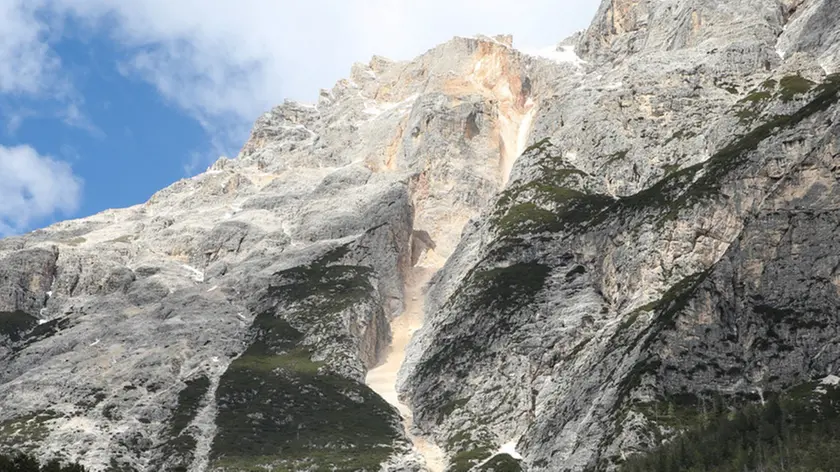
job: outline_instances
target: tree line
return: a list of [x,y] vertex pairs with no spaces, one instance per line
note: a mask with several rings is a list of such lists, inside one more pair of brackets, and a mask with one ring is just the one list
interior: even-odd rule
[[810,384],[804,389],[772,398],[763,405],[749,405],[734,411],[727,409],[688,429],[672,440],[649,452],[631,457],[618,469],[623,472],[840,472],[840,389]]
[[85,468],[78,464],[67,464],[63,465],[60,461],[53,459],[42,464],[34,457],[30,455],[20,453],[15,455],[0,454],[0,472],[88,472]]

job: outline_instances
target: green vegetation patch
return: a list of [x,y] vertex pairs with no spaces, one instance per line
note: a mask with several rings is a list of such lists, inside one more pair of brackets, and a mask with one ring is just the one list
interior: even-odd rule
[[647,413],[655,422],[675,428],[681,434],[649,452],[632,457],[618,469],[623,472],[658,472],[699,471],[738,472],[745,470],[823,472],[838,470],[837,453],[840,448],[840,387],[810,382],[780,395],[774,395],[764,404],[751,404],[733,409],[717,406],[703,413],[698,406],[686,407],[678,405],[646,405]]
[[312,360],[308,348],[301,344],[303,335],[284,320],[267,312],[258,315],[253,326],[254,341],[244,353],[232,363],[221,379],[217,394],[217,432],[211,451],[213,467],[225,470],[257,470],[378,471],[381,465],[392,453],[401,437],[398,432],[399,418],[394,409],[365,385],[322,369],[323,364]]
[[761,88],[765,90],[775,90],[776,87],[778,83],[776,80],[771,78],[766,80],[761,84]]
[[779,82],[779,91],[780,97],[784,102],[788,102],[800,95],[806,94],[812,90],[816,84],[813,82],[798,75],[792,75],[782,78]]
[[468,284],[477,289],[477,293],[471,297],[471,308],[476,310],[485,309],[501,308],[503,312],[508,312],[532,301],[535,296],[542,290],[551,271],[549,266],[535,262],[529,263],[519,263],[504,267],[475,272]]
[[773,95],[767,91],[763,90],[761,91],[757,91],[750,94],[740,101],[745,102],[754,103],[766,101],[771,99]]
[[21,311],[15,311],[13,312],[0,312],[0,337],[6,337],[13,342],[19,342],[24,336],[28,332],[38,326],[38,319]]
[[461,431],[447,441],[447,445],[446,449],[455,452],[450,459],[450,465],[446,472],[467,472],[473,469],[477,465],[488,458],[493,454],[494,448],[490,442],[485,440],[477,440],[473,438],[473,432]]
[[[615,201],[610,197],[594,194],[587,194],[573,189],[558,187],[538,187],[532,201],[515,204],[507,208],[498,209],[493,221],[499,233],[504,237],[516,237],[528,234],[553,233],[563,230],[582,229],[586,223],[594,220],[594,216],[600,211],[605,209]],[[540,201],[543,205],[536,204]]]
[[211,470],[219,470],[235,472],[347,472],[380,471],[380,458],[384,455],[386,459],[391,450],[382,446],[370,449],[367,454],[346,454],[341,451],[335,451],[325,450],[308,452],[306,456],[302,458],[271,456],[247,457],[227,457],[212,463]]
[[[749,153],[757,149],[759,144],[775,134],[781,129],[793,127],[814,114],[824,110],[838,102],[840,87],[840,74],[835,74],[826,78],[825,82],[813,89],[813,97],[810,102],[791,115],[783,115],[775,116],[714,154],[706,163],[691,167],[670,175],[652,187],[626,199],[639,200],[639,195],[646,195],[646,200],[667,206],[669,210],[665,215],[665,220],[675,218],[681,208],[689,207],[716,194],[724,181],[725,177],[748,161]],[[684,191],[674,198],[672,193],[664,190],[672,189],[688,173],[697,174],[702,168],[703,174],[692,183],[686,183]],[[797,91],[805,88],[800,82]],[[797,83],[796,79],[787,82]],[[657,197],[657,193],[663,194]]]
[[298,267],[277,273],[279,284],[269,288],[268,293],[270,297],[288,302],[298,302],[304,306],[304,310],[309,312],[314,316],[340,312],[350,307],[369,295],[373,290],[370,280],[372,269],[366,267],[351,265],[329,265],[322,260],[307,266]]
[[677,131],[665,141],[663,145],[666,146],[672,142],[676,140],[690,139],[697,136],[697,133],[691,130],[681,129]]
[[447,472],[469,472],[478,464],[493,454],[493,450],[488,447],[480,447],[478,448],[465,450],[457,453],[452,456]]
[[465,398],[466,399],[458,399],[450,401],[443,405],[439,410],[441,417],[440,422],[444,421],[444,418],[449,416],[457,410],[462,408],[468,403],[469,399]]
[[503,237],[514,238],[528,234],[551,232],[577,227],[587,220],[596,210],[604,208],[614,200],[612,198],[588,193],[580,190],[589,174],[571,166],[560,156],[552,155],[548,150],[549,140],[543,140],[530,147],[530,153],[538,153],[536,157],[539,170],[539,178],[526,183],[513,183],[499,195],[491,221]]
[[478,472],[522,472],[521,462],[515,459],[507,453],[503,454],[498,454],[494,456],[484,464],[475,470]]
[[[466,359],[481,355],[487,347],[485,343],[477,343],[476,339],[493,339],[510,334],[517,327],[515,316],[517,312],[534,303],[535,298],[544,287],[551,271],[549,266],[536,262],[532,262],[488,269],[477,268],[467,275],[464,282],[448,301],[447,306],[457,305],[461,307],[458,311],[468,318],[454,321],[460,328],[457,335],[436,349],[418,365],[418,370],[431,378],[437,378],[441,372],[450,372],[460,377],[469,375],[469,364]],[[440,401],[432,408],[441,421],[467,403],[466,399],[457,398],[454,393],[441,390],[439,394]],[[470,330],[462,329],[468,324],[474,328]]]
[[86,472],[86,469],[81,465],[73,463],[64,463],[57,459],[52,459],[48,461],[40,461],[34,456],[21,453],[15,454],[0,454],[0,472]]
[[0,450],[13,448],[18,449],[26,447],[33,447],[46,438],[50,431],[49,422],[50,421],[60,417],[56,412],[49,410],[44,410],[20,417],[0,422]]
[[[673,327],[679,314],[688,304],[696,291],[709,275],[710,269],[687,277],[675,284],[657,301],[642,307],[631,313],[610,341],[610,345],[615,347],[623,345],[635,346],[642,342],[641,351],[648,352],[652,344],[663,330]],[[616,411],[624,411],[615,415],[617,422],[626,417],[629,406],[626,402],[633,391],[640,386],[645,376],[658,374],[662,364],[656,353],[649,357],[638,361],[620,383],[618,389],[618,400],[616,404]],[[629,342],[623,339],[624,335],[637,320],[640,314],[648,311],[655,311],[653,323],[638,335],[635,341]]]
[[161,457],[165,462],[166,467],[158,467],[162,469],[186,470],[193,460],[197,441],[190,433],[187,428],[194,419],[200,410],[210,386],[210,381],[205,375],[186,382],[186,386],[179,392],[177,405],[170,418],[165,435],[168,439],[160,446],[162,450]]

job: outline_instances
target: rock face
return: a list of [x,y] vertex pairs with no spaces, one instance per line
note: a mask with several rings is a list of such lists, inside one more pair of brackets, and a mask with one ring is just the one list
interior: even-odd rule
[[317,106],[287,102],[261,117],[237,159],[220,159],[207,172],[158,192],[146,204],[101,214],[0,241],[0,399],[1,445],[79,461],[94,470],[243,470],[264,465],[291,470],[332,466],[342,470],[377,470],[387,461],[394,468],[422,468],[405,435],[397,411],[363,384],[367,370],[377,363],[391,339],[389,321],[404,309],[404,282],[413,265],[439,266],[457,244],[462,227],[503,187],[515,158],[527,139],[527,123],[540,87],[529,82],[528,70],[551,77],[572,69],[518,53],[502,38],[457,38],[408,63],[378,59],[355,65],[350,78],[323,92]]
[[[259,118],[239,157],[219,160],[207,172],[164,189],[143,205],[104,213],[0,241],[0,445],[78,461],[96,471],[426,470],[409,438],[424,436],[446,452],[449,471],[484,470],[572,471],[615,469],[628,457],[657,446],[680,432],[652,410],[675,401],[691,409],[712,396],[736,406],[840,372],[839,163],[840,13],[836,0],[663,1],[605,0],[589,29],[560,43],[557,53],[538,58],[515,50],[510,37],[456,38],[407,63],[375,57],[308,106],[287,101]],[[381,360],[391,341],[390,321],[404,311],[413,266],[442,267],[425,289],[425,324],[410,342],[397,387],[413,413],[413,432],[407,436],[397,410],[364,384],[366,373]]]
[[426,324],[410,348],[399,386],[413,410],[416,424],[450,451],[455,470],[466,470],[507,443],[514,442],[525,470],[545,471],[610,469],[632,454],[654,447],[679,431],[650,413],[653,407],[676,399],[693,406],[718,395],[734,406],[838,372],[837,266],[833,254],[837,182],[839,78],[827,39],[837,34],[837,22],[807,33],[803,27],[824,4],[761,1],[722,5],[718,2],[663,2],[605,1],[591,28],[577,38],[578,51],[588,63],[585,75],[555,82],[556,92],[538,104],[529,150],[518,160],[507,188],[469,229],[430,290]]

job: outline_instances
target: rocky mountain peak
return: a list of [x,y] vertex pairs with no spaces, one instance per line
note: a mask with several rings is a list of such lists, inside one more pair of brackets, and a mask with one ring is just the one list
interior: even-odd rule
[[[616,0],[603,2],[590,28],[537,55],[517,50],[510,36],[455,37],[409,62],[374,56],[309,104],[286,101],[258,118],[238,157],[218,159],[206,172],[163,189],[142,205],[106,212],[0,241],[0,446],[80,462],[96,472],[295,470],[388,471],[530,471],[650,470],[647,460],[764,461],[754,454],[801,439],[836,450],[820,431],[835,427],[840,327],[837,172],[840,33],[836,0],[719,2]],[[730,423],[732,411],[769,418],[774,400],[803,435],[768,439],[749,431],[750,422]],[[708,454],[708,423],[743,432],[737,447]]]
[[579,51],[583,57],[614,61],[628,54],[698,48],[704,52],[713,52],[717,49],[737,44],[742,48],[749,44],[771,46],[782,33],[786,23],[825,2],[819,0],[811,1],[789,0],[754,0],[736,3],[713,0],[696,2],[645,0],[614,0],[602,2],[595,19],[578,44]]
[[548,73],[564,65],[513,50],[511,36],[455,38],[410,61],[396,62],[375,56],[368,64],[356,63],[349,78],[338,82],[333,89],[322,91],[319,102],[313,106],[289,102],[276,108],[258,120],[238,160],[268,171],[281,168],[311,168],[326,165],[343,166],[360,164],[375,174],[409,176],[416,184],[414,196],[417,220],[440,244],[440,252],[447,254],[454,248],[464,223],[506,182],[515,159],[527,144],[531,121],[541,97],[550,92]]

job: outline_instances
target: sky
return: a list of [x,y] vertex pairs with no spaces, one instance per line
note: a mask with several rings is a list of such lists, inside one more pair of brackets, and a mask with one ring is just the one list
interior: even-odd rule
[[513,34],[516,48],[534,49],[552,45],[588,25],[600,1],[594,0],[273,0],[0,0],[0,237],[24,232],[60,221],[145,202],[155,192],[180,179],[202,172],[220,156],[235,157],[257,116],[287,99],[314,103],[320,89],[331,88],[337,80],[348,75],[353,62],[367,62],[374,53],[393,59],[410,59],[455,36]]

